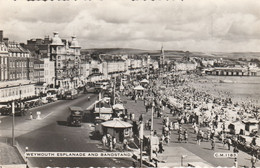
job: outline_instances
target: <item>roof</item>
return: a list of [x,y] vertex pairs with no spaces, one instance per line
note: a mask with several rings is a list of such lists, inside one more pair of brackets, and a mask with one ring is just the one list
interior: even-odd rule
[[58,32],[54,32],[54,38],[53,36],[51,45],[59,45],[63,46],[64,45],[58,34]]
[[76,40],[76,36],[72,36],[71,46],[69,47],[74,48],[81,48],[79,45],[78,41]]
[[94,113],[97,114],[97,113],[108,114],[112,114],[113,113],[112,108],[108,108],[102,107],[104,108],[95,108],[95,109]]
[[82,111],[84,110],[80,107],[76,106],[71,106],[68,108],[72,111]]
[[20,86],[25,85],[32,84],[33,86],[33,82],[29,80],[18,80],[16,81],[1,81],[0,84],[0,88],[8,87],[17,86],[22,85]]
[[132,127],[132,124],[131,124],[127,122],[121,121],[123,120],[116,119],[115,120],[111,120],[106,122],[101,123],[101,125],[105,126],[103,127],[118,128],[128,128]]
[[125,109],[123,105],[124,104],[115,104],[114,106],[113,104],[113,109],[125,110],[123,109]]
[[8,52],[19,53],[29,53],[29,50],[22,47],[19,43],[13,42],[9,42],[7,48],[8,46]]
[[259,123],[259,121],[255,119],[246,119],[248,120],[243,120],[244,123],[255,123],[255,124]]

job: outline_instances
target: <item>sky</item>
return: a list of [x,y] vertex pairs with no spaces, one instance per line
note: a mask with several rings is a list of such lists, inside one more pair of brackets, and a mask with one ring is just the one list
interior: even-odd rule
[[24,0],[0,0],[0,30],[4,30],[4,37],[8,37],[10,40],[25,43],[28,39],[39,38],[44,38],[45,35],[52,37],[54,32],[59,32],[59,37],[70,39],[72,35],[76,35],[81,47],[85,49],[92,48],[132,48],[154,50],[159,50],[163,44],[165,50],[178,50],[189,51],[212,52],[260,52],[260,0],[65,0],[67,1],[59,0],[34,1]]

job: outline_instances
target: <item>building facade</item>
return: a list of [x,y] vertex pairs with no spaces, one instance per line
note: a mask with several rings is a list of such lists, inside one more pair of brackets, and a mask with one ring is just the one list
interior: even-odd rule
[[81,64],[80,55],[80,48],[81,48],[78,43],[75,36],[73,36],[71,41],[65,40],[61,40],[58,33],[56,32],[55,32],[50,45],[50,61],[54,61],[55,69],[55,86],[62,89],[70,89],[75,88],[81,83],[80,76],[80,62]]
[[55,79],[55,71],[54,62],[49,60],[49,58],[45,58],[41,59],[35,59],[34,62],[34,81],[37,83],[44,83],[48,86],[52,88],[54,87]]
[[0,31],[0,88],[0,103],[7,103],[11,101],[15,101],[18,99],[23,100],[34,96],[35,92],[34,85],[32,81],[33,79],[33,59],[30,54],[30,51],[22,47],[19,43],[15,42],[10,42],[7,38],[3,38],[3,31]]

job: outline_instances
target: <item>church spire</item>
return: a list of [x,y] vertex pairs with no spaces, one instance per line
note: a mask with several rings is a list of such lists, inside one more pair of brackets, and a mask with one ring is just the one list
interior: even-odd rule
[[162,42],[161,50],[160,63],[160,64],[161,69],[164,65],[165,58],[164,53],[163,43]]

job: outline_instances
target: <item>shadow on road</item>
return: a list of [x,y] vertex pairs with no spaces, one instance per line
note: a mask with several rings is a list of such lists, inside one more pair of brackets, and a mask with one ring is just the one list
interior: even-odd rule
[[94,123],[94,118],[92,114],[90,113],[84,113],[83,119],[82,122],[87,123]]
[[102,136],[101,134],[95,131],[94,131],[90,133],[89,136],[91,140],[101,140]]
[[68,126],[67,121],[57,121],[57,124],[63,126]]
[[207,148],[202,148],[207,150],[211,150],[213,149]]

